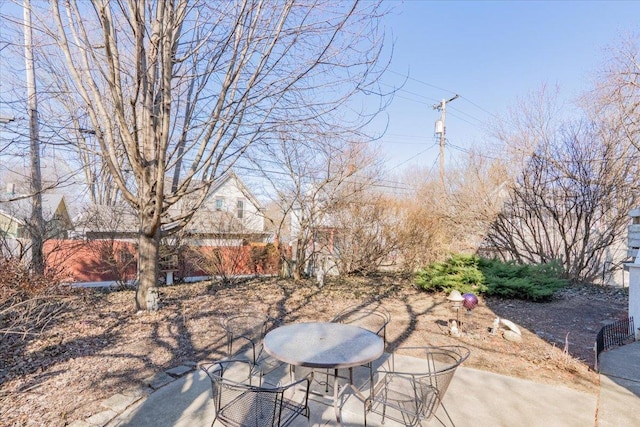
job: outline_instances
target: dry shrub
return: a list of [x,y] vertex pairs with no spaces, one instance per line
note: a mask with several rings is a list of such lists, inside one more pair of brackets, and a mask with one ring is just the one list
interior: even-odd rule
[[20,335],[24,337],[40,333],[59,314],[64,310],[68,297],[68,292],[61,288],[59,283],[55,276],[49,273],[42,275],[32,274],[26,266],[15,259],[0,259],[0,336],[13,335]]
[[196,266],[206,274],[212,276],[216,276],[225,283],[229,283],[233,281],[234,277],[243,274],[249,274],[248,268],[250,255],[250,247],[244,243],[237,246],[230,243],[226,246],[214,247],[203,247],[198,257],[193,260]]

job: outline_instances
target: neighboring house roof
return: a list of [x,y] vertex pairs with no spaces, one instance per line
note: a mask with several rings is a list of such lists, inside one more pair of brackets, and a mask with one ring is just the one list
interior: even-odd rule
[[[31,197],[12,194],[8,197],[16,198],[21,197],[23,198],[0,202],[0,231],[14,237],[25,237],[24,232],[24,227],[28,222],[32,213],[32,201]],[[73,223],[69,215],[63,195],[59,194],[42,194],[42,208],[43,218],[46,225],[46,232],[47,238],[66,236],[67,232],[73,229]]]
[[[212,209],[212,205],[215,201],[216,194],[227,184],[235,186],[252,205],[259,211],[264,209],[258,200],[248,189],[235,173],[231,171],[226,173],[213,183],[204,204],[194,214],[186,230],[188,233],[200,235],[247,232],[254,234],[263,230],[253,230],[247,229],[245,224],[228,211]],[[82,235],[93,237],[94,233],[107,234],[114,236],[131,236],[138,231],[138,216],[129,205],[113,206],[105,206],[93,205],[76,219],[76,230]]]
[[75,220],[76,225],[75,229],[79,234],[89,236],[94,232],[118,234],[128,234],[137,232],[138,228],[138,218],[136,214],[129,205],[118,205],[114,206],[100,205],[92,205],[85,209]]
[[228,171],[216,180],[212,185],[209,191],[208,200],[214,195],[225,185],[231,180],[234,180],[234,184],[253,205],[259,210],[264,210],[263,206],[260,202],[239,178],[233,171]]
[[[12,195],[9,197],[23,197],[16,200],[6,201],[0,201],[0,213],[17,221],[18,223],[23,224],[31,217],[32,205],[32,198],[28,196]],[[63,194],[42,194],[42,205],[43,217],[45,221],[51,221],[55,215],[63,215],[68,219],[71,224]]]

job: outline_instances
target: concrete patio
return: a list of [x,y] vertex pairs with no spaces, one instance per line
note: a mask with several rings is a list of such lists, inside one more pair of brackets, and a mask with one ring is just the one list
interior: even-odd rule
[[[574,427],[594,426],[598,396],[580,392],[566,387],[542,384],[463,367],[458,369],[443,401],[456,426],[486,426]],[[200,370],[195,370],[159,388],[154,392],[130,406],[105,425],[112,426],[156,427],[161,426],[209,426],[214,418],[210,381]],[[337,426],[332,400],[312,394],[311,403],[311,426]],[[346,394],[341,404],[341,414],[344,426],[363,426],[364,403],[353,394]],[[374,414],[367,417],[368,425],[382,426],[380,417]],[[434,417],[423,426],[441,425]],[[389,427],[402,425],[386,419],[384,425]],[[447,419],[440,407],[435,415],[442,419]],[[300,418],[295,426],[307,426],[305,418]],[[282,371],[276,375],[285,375]]]
[[632,343],[605,352],[600,355],[600,384],[598,404],[597,427],[640,426],[640,340]]

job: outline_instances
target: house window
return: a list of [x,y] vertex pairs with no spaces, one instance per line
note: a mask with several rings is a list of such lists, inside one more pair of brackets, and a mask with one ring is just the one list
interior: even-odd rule
[[216,198],[215,202],[215,206],[216,210],[222,210],[224,206],[224,199],[222,198]]
[[244,201],[242,200],[237,200],[237,217],[240,219],[242,219],[244,215]]

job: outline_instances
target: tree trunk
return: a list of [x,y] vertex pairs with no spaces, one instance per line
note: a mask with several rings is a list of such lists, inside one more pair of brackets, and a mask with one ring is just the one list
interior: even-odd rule
[[156,287],[158,280],[159,271],[158,267],[159,245],[159,229],[157,229],[154,235],[149,236],[140,232],[139,241],[138,276],[138,285],[135,297],[137,310],[152,310],[157,308],[148,305],[148,299],[149,291]]
[[293,277],[295,281],[301,280],[304,276],[305,256],[306,255],[304,250],[303,239],[297,239],[295,245],[294,252],[295,256],[293,268]]

